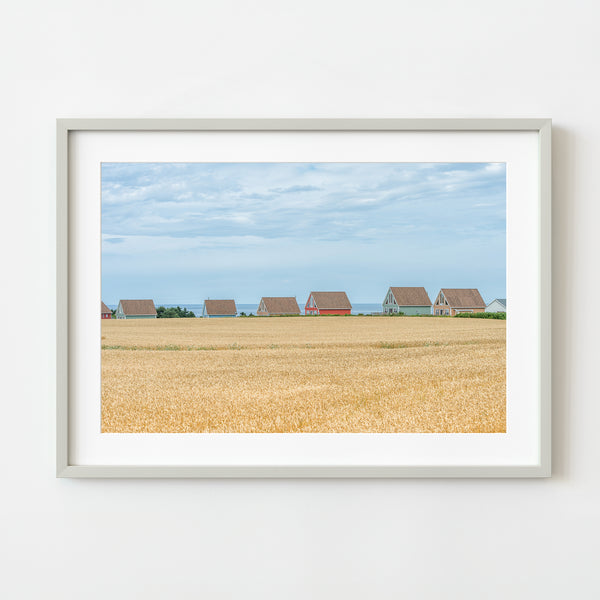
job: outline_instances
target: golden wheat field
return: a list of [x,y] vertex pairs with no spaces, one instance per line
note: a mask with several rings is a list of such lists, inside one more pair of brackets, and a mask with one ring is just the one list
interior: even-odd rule
[[505,321],[472,319],[391,317],[355,317],[111,320],[102,321],[102,432],[255,432],[272,433],[311,432],[506,432],[506,362]]

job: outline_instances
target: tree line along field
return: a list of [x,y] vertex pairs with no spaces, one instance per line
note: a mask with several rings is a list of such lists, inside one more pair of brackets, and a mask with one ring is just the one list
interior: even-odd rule
[[403,432],[506,432],[506,322],[497,320],[394,317],[332,317],[112,320],[102,320],[102,432],[311,433],[356,432],[386,433]]

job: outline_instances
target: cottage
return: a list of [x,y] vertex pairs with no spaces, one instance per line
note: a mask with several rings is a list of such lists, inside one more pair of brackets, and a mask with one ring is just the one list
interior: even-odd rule
[[382,304],[384,314],[402,313],[405,315],[431,315],[432,303],[424,287],[390,287]]
[[491,312],[495,313],[500,312],[507,313],[507,299],[494,299],[490,304],[486,306],[485,312]]
[[477,289],[456,289],[442,288],[439,293],[436,299],[433,307],[434,315],[439,315],[454,316],[460,313],[468,312],[472,313],[485,311],[486,305]]
[[204,301],[202,317],[207,318],[237,317],[237,308],[234,300],[212,300],[208,299]]
[[157,312],[153,300],[149,299],[143,299],[141,300],[120,300],[115,315],[117,319],[153,319],[157,318]]
[[259,316],[292,315],[300,315],[300,309],[295,297],[262,297],[258,307],[257,314]]
[[305,306],[305,315],[342,315],[351,314],[352,307],[348,298],[345,292],[311,292]]
[[111,319],[112,317],[112,312],[102,300],[101,302],[101,319]]

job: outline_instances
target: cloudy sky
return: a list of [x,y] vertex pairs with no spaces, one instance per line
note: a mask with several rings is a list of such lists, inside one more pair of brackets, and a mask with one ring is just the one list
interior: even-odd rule
[[122,298],[152,298],[158,303],[201,303],[206,298],[234,298],[239,303],[258,303],[261,296],[296,296],[302,305],[311,290],[345,290],[352,302],[381,302],[389,286],[425,286],[433,301],[440,287],[477,287],[488,302],[497,297],[505,297],[506,211],[505,164],[453,163],[103,163],[102,168],[102,299],[112,305]]

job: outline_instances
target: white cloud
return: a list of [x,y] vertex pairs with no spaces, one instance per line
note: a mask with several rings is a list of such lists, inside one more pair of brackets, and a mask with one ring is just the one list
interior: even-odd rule
[[[157,165],[102,165],[103,279],[110,278],[110,272],[152,273],[155,278],[170,277],[174,268],[197,277],[199,268],[233,269],[232,264],[244,265],[249,278],[260,271],[263,278],[275,277],[264,270],[266,265],[290,266],[293,281],[302,272],[325,278],[327,274],[346,265],[358,265],[347,277],[359,278],[408,268],[408,263],[380,259],[384,256],[408,257],[410,265],[440,248],[453,257],[454,271],[464,270],[483,243],[494,235],[505,236],[505,168],[503,164],[400,164],[388,163],[161,164]],[[498,252],[498,270],[504,269],[504,252]],[[444,277],[453,277],[446,264]],[[432,269],[439,268],[431,260]],[[341,255],[344,262],[336,262]]]

